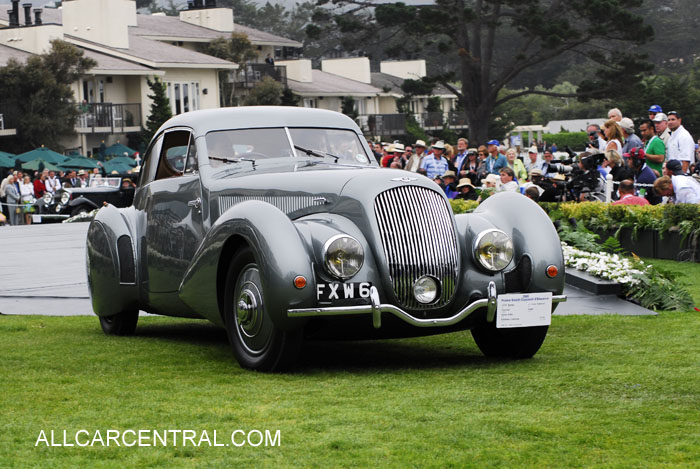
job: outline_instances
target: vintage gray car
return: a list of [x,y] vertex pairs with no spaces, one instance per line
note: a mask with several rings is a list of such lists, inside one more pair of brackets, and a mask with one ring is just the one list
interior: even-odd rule
[[268,371],[285,369],[295,362],[303,337],[362,338],[408,337],[470,329],[479,348],[488,356],[523,358],[533,356],[544,341],[555,305],[564,300],[564,263],[558,236],[545,212],[521,194],[505,193],[491,196],[472,213],[454,216],[442,189],[426,177],[405,171],[379,168],[356,123],[342,114],[323,110],[283,107],[246,107],[192,112],[173,117],[156,134],[147,151],[132,207],[103,206],[89,228],[87,242],[87,273],[93,308],[106,334],[134,334],[140,310],[162,315],[207,319],[226,329],[234,355],[242,367]]

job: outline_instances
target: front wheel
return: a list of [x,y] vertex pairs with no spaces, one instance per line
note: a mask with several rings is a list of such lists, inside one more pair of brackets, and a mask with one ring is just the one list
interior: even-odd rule
[[138,310],[132,310],[119,313],[111,316],[99,317],[100,323],[104,333],[110,335],[117,335],[121,336],[134,334],[137,325],[139,314]]
[[503,358],[520,359],[531,358],[540,348],[546,336],[549,326],[542,326],[515,328],[507,328],[497,329],[495,322],[480,325],[471,330],[472,335],[477,345],[485,356],[495,358]]
[[227,332],[234,356],[242,367],[262,371],[282,371],[289,368],[296,360],[301,346],[302,330],[285,332],[277,329],[271,319],[265,304],[259,267],[250,248],[244,248],[235,255],[230,264],[227,276],[225,298],[225,320]]

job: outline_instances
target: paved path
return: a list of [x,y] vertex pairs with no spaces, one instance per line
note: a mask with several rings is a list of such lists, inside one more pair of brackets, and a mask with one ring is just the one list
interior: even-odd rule
[[[87,287],[85,264],[85,240],[89,223],[78,223],[35,225],[11,227],[0,227],[0,249],[2,253],[4,269],[0,269],[0,314],[80,315],[93,315]],[[656,313],[610,295],[597,296],[567,285],[564,293],[570,298],[556,309],[555,315],[592,314],[648,315]]]

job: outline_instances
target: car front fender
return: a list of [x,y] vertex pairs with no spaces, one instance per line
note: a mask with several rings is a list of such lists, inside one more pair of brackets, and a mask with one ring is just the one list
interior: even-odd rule
[[[291,330],[302,326],[306,320],[287,318],[287,309],[302,304],[307,304],[314,299],[312,260],[299,233],[293,223],[282,211],[270,204],[257,200],[250,200],[235,205],[221,215],[204,238],[185,274],[179,290],[179,296],[188,306],[216,324],[223,325],[223,288],[233,287],[221,281],[226,274],[228,263],[237,248],[247,245],[252,248],[260,271],[265,306],[276,327],[282,330]],[[297,289],[292,280],[300,275],[307,279],[307,288]]]

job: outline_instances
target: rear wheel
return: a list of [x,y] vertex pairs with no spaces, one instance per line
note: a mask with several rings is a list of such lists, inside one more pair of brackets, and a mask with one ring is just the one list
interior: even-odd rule
[[541,326],[517,328],[509,328],[497,329],[495,322],[483,324],[471,330],[472,335],[477,345],[484,355],[488,357],[520,359],[531,358],[540,348],[546,336],[549,326]]
[[111,316],[99,317],[100,323],[104,333],[111,335],[117,335],[121,336],[134,334],[137,325],[139,314],[138,310],[132,310],[119,313]]
[[238,252],[233,258],[227,275],[225,299],[225,320],[227,332],[234,356],[242,367],[262,371],[282,371],[289,368],[296,360],[301,346],[302,330],[285,332],[277,329],[271,319],[265,304],[259,267],[255,260],[252,249],[246,247]]

